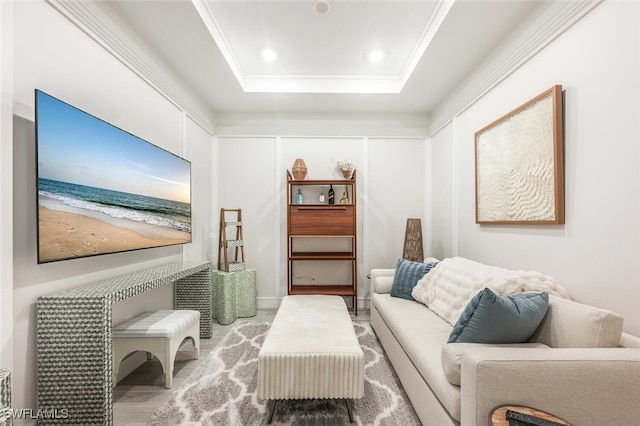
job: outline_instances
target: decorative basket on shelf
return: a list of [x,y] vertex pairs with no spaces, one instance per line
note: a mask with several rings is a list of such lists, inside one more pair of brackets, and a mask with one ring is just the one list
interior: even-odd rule
[[307,169],[306,164],[303,159],[299,158],[297,158],[294,162],[294,163],[292,167],[292,173],[294,177],[294,179],[299,180],[304,180],[307,174]]

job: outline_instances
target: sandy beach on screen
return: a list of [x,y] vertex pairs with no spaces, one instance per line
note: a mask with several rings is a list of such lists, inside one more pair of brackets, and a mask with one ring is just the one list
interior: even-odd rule
[[164,237],[157,238],[143,235],[138,232],[90,217],[66,211],[55,210],[39,206],[40,261],[47,261],[71,258],[98,254],[139,249],[151,246],[156,247],[190,242],[190,234],[175,230],[165,229],[161,230]]

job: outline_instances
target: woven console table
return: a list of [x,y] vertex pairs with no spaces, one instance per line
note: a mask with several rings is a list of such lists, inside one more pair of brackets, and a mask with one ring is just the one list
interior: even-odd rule
[[39,424],[113,425],[112,358],[112,304],[164,285],[175,283],[175,309],[191,309],[200,311],[200,338],[211,338],[211,262],[177,262],[76,287],[38,298],[37,305],[37,371],[38,409],[53,412],[65,410],[65,418],[39,419]]
[[10,370],[6,370],[2,369],[4,370],[0,370],[0,426],[12,426],[11,397],[11,374]]

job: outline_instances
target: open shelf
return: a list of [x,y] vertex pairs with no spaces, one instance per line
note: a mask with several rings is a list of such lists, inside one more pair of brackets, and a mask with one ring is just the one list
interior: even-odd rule
[[291,254],[289,260],[344,260],[346,261],[351,260],[355,260],[355,253],[345,252],[296,252]]
[[[333,179],[295,180],[287,171],[287,236],[288,258],[288,295],[307,295],[320,294],[352,297],[355,314],[357,315],[357,261],[356,184],[355,171],[351,179]],[[303,278],[317,280],[312,284],[295,284],[293,271],[297,268],[314,271]],[[318,203],[319,194],[327,194],[332,186],[335,192],[335,204]],[[331,261],[346,262],[346,264],[340,263],[338,268],[343,271],[345,275],[335,279],[335,265],[331,265]],[[294,204],[295,196],[299,189],[303,194],[303,203]],[[348,284],[318,284],[322,282],[351,282]],[[322,265],[314,262],[327,262]],[[340,203],[344,196],[345,203]]]
[[293,285],[289,292],[290,295],[305,295],[322,294],[326,295],[349,296],[356,297],[356,291],[350,283],[346,285]]

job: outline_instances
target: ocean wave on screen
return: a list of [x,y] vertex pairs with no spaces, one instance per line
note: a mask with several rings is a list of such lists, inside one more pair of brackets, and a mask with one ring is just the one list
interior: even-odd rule
[[191,228],[190,224],[169,218],[155,215],[123,207],[116,207],[73,198],[59,194],[43,191],[39,191],[40,196],[56,200],[68,206],[84,210],[97,212],[105,214],[113,218],[133,221],[189,233],[191,232]]

